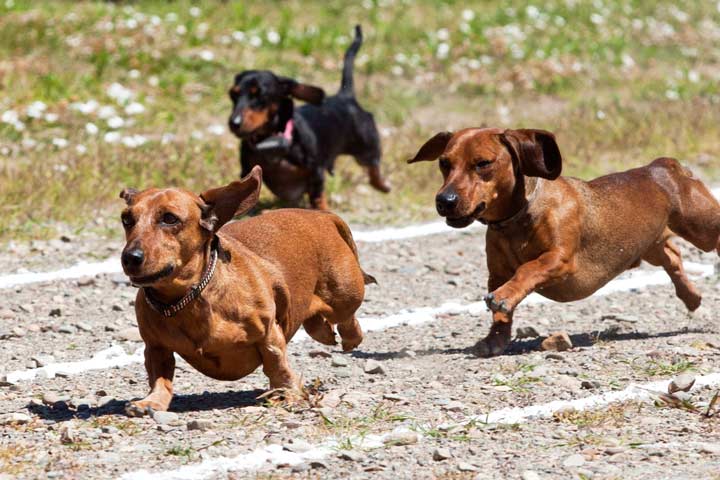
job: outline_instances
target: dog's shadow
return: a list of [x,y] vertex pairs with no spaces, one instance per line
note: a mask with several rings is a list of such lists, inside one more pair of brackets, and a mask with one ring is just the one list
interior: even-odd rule
[[[599,342],[609,342],[673,337],[686,334],[697,334],[718,333],[712,330],[695,328],[684,328],[684,329],[666,332],[653,333],[643,332],[629,332],[621,333],[607,330],[573,334],[569,336],[574,347],[590,347]],[[521,355],[540,350],[540,346],[545,337],[537,337],[531,339],[513,340],[503,355]],[[470,358],[477,358],[475,345],[465,347],[441,348],[431,348],[414,351],[416,356],[425,356],[441,354],[452,355],[466,355]],[[351,353],[352,357],[364,359],[385,360],[403,358],[407,354],[402,351],[373,352],[357,351]]]
[[[199,394],[175,395],[170,406],[169,410],[176,413],[206,411],[211,410],[221,410],[251,406],[260,405],[262,401],[257,399],[265,390],[246,390],[244,391],[206,392]],[[27,406],[28,410],[42,419],[60,423],[77,418],[86,420],[93,417],[114,416],[127,417],[125,407],[129,400],[113,400],[100,407],[82,408],[77,410],[69,408],[62,403],[56,406],[38,405],[31,404]]]

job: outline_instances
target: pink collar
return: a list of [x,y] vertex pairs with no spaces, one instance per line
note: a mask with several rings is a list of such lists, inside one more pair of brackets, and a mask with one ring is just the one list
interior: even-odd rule
[[292,140],[292,135],[294,127],[294,123],[292,119],[291,119],[287,121],[284,132],[283,133],[283,137],[289,141],[290,143]]

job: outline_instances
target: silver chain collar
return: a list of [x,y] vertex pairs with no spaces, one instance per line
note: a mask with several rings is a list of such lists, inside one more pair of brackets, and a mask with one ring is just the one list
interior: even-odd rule
[[166,317],[171,317],[175,315],[196,299],[206,287],[212,278],[216,267],[218,255],[217,248],[212,248],[210,263],[199,283],[192,286],[188,292],[179,300],[172,304],[166,304],[152,297],[149,288],[143,288],[144,295],[146,302],[152,309]]

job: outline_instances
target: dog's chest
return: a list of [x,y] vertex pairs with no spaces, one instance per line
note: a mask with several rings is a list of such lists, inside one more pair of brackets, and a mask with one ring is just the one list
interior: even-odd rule
[[264,329],[260,321],[252,317],[244,318],[240,321],[227,320],[221,316],[211,314],[205,322],[192,322],[179,324],[175,330],[168,335],[170,349],[176,352],[201,373],[220,380],[235,380],[243,377],[253,372],[262,362],[255,344],[264,337]]

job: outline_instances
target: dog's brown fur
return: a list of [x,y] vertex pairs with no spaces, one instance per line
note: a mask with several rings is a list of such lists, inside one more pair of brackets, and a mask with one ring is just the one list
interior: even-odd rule
[[[298,389],[300,385],[288,362],[286,345],[302,324],[310,336],[325,344],[335,344],[334,326],[338,327],[344,351],[351,350],[361,343],[362,333],[354,314],[364,299],[364,282],[374,280],[361,270],[350,230],[340,218],[331,213],[290,209],[278,210],[239,222],[227,223],[234,215],[244,213],[256,204],[261,184],[261,170],[256,166],[249,175],[224,187],[207,191],[200,196],[178,189],[150,189],[139,193],[126,189],[122,195],[129,204],[123,213],[127,243],[124,252],[140,249],[145,255],[140,266],[123,265],[131,280],[141,286],[136,302],[138,326],[145,345],[145,363],[151,390],[148,396],[131,404],[130,414],[141,414],[149,409],[167,410],[173,394],[172,382],[175,363],[173,353],[177,353],[205,375],[221,380],[236,380],[249,374],[262,364],[272,388]],[[153,297],[169,304],[181,298],[200,280],[209,261],[212,241],[217,241],[218,259],[214,275],[199,297],[174,316],[166,318],[149,306],[145,298],[145,288],[152,288]],[[146,280],[156,273],[170,269],[171,273],[159,279]],[[176,225],[168,214],[174,215],[179,221]]]
[[409,162],[440,159],[444,182],[436,198],[438,209],[452,227],[462,228],[477,220],[487,223],[486,246],[489,274],[487,303],[493,314],[493,323],[489,335],[477,344],[478,353],[483,356],[500,355],[510,343],[513,312],[518,304],[533,291],[553,300],[564,302],[585,298],[627,269],[638,266],[642,260],[665,269],[674,284],[677,295],[691,311],[699,307],[702,297],[684,273],[679,248],[669,239],[677,234],[703,251],[720,250],[720,205],[704,185],[674,159],[661,157],[646,166],[598,178],[589,182],[560,175],[563,160],[553,134],[539,130],[503,130],[491,128],[470,128],[455,133],[443,132],[430,139]]

